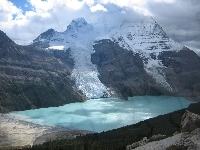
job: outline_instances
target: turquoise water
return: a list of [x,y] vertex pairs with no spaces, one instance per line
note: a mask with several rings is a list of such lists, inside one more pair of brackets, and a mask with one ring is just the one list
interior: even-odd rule
[[63,106],[57,107],[44,108],[32,110],[13,112],[13,114],[17,114],[16,116],[23,120],[38,124],[45,125],[61,126],[73,129],[88,130],[96,132],[100,132],[109,130],[136,123],[143,120],[155,117],[159,115],[164,114],[188,107],[192,103],[182,98],[162,96],[137,96],[131,98],[127,101],[112,98],[100,99],[92,99],[87,101],[83,103],[76,103],[68,104]]

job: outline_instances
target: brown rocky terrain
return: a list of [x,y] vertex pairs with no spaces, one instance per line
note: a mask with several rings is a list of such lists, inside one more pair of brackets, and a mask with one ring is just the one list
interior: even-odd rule
[[[16,44],[1,31],[0,34],[0,112],[5,112],[17,110],[23,110],[35,108],[47,107],[54,106],[58,106],[73,102],[80,102],[85,100],[75,87],[73,87],[73,84],[69,76],[71,68],[63,61],[62,57],[67,57],[67,52],[65,55],[55,52],[55,57],[52,54],[38,48],[34,48],[30,46],[23,47]],[[59,59],[56,58],[59,55],[63,56]],[[73,61],[68,60],[73,66]]]

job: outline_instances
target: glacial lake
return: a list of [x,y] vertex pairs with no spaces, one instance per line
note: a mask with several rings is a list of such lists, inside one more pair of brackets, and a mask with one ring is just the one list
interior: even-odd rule
[[96,132],[100,132],[118,128],[124,126],[134,124],[147,119],[155,117],[159,115],[164,114],[171,112],[188,107],[192,102],[180,97],[156,96],[136,96],[131,98],[127,101],[114,98],[110,98],[92,99],[87,101],[83,103],[73,103],[58,107],[53,107],[37,109],[33,110],[21,111],[11,113],[16,117],[29,122],[42,125],[60,126],[72,129],[84,130],[88,130]]

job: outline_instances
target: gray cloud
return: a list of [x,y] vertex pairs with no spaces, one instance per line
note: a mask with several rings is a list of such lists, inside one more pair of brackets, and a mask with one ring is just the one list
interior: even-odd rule
[[[66,30],[67,26],[71,21],[71,20],[79,17],[83,17],[90,23],[97,25],[102,26],[107,30],[117,24],[121,22],[126,19],[134,21],[142,20],[143,16],[135,7],[139,8],[141,10],[145,10],[151,13],[153,18],[162,26],[167,35],[176,41],[192,49],[200,52],[200,0],[173,0],[168,1],[154,0],[142,0],[143,3],[139,2],[135,2],[130,0],[124,0],[124,2],[111,0],[107,3],[102,2],[102,0],[95,0],[93,4],[91,0],[82,0],[83,5],[79,9],[75,9],[71,7],[66,2],[68,1],[63,1],[60,4],[59,1],[54,1],[53,8],[49,3],[49,8],[44,9],[32,0],[34,3],[33,7],[35,11],[26,12],[24,16],[19,13],[20,11],[10,4],[5,4],[5,8],[7,7],[15,9],[15,14],[20,14],[20,15],[16,17],[18,19],[8,20],[8,22],[1,22],[6,20],[5,19],[1,20],[0,18],[0,29],[7,33],[12,39],[21,44],[22,39],[25,43],[29,43],[41,33],[50,28],[52,28],[58,31],[62,31]],[[99,3],[104,6],[107,10],[107,12],[101,11],[91,12],[90,10],[91,6],[94,6]],[[0,12],[0,16],[4,16],[4,13]],[[12,16],[13,12],[7,14]],[[2,9],[2,12],[8,11]],[[90,2],[92,5],[87,4]],[[3,0],[4,2],[7,0]]]
[[154,18],[163,28],[168,35],[170,37],[176,41],[194,50],[198,53],[200,53],[200,5],[200,1],[196,0],[187,0],[189,1],[181,0],[177,0],[175,3],[169,4],[154,2],[155,1],[148,2],[148,8],[152,13]]

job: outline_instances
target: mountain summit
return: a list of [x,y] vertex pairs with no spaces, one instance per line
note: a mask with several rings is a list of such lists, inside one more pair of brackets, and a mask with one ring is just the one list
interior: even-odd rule
[[87,26],[88,23],[87,22],[84,18],[78,18],[74,20],[73,19],[69,26],[67,26],[67,30],[71,29],[72,28],[80,28],[84,26]]
[[[194,52],[186,48],[182,45],[169,38],[160,25],[152,18],[147,17],[139,22],[136,22],[125,20],[119,25],[114,28],[104,29],[104,27],[99,28],[88,23],[84,18],[80,18],[73,20],[64,32],[57,32],[51,29],[41,34],[32,44],[46,49],[46,51],[51,51],[62,50],[68,53],[74,62],[71,74],[71,77],[74,81],[77,88],[89,98],[94,98],[116,96],[127,98],[128,96],[139,95],[182,95],[183,91],[187,91],[185,96],[190,96],[197,92],[189,91],[195,88],[186,87],[187,81],[185,72],[189,68],[184,65],[183,60],[189,59],[189,57],[193,57],[195,61],[200,62],[199,57],[194,54]],[[187,65],[196,66],[193,62],[188,62]],[[196,67],[197,75],[200,70]],[[180,83],[179,78],[183,78]],[[199,84],[194,86],[200,87]],[[179,74],[176,70],[180,70]],[[182,70],[184,67],[186,70]],[[194,89],[198,91],[198,88]]]

